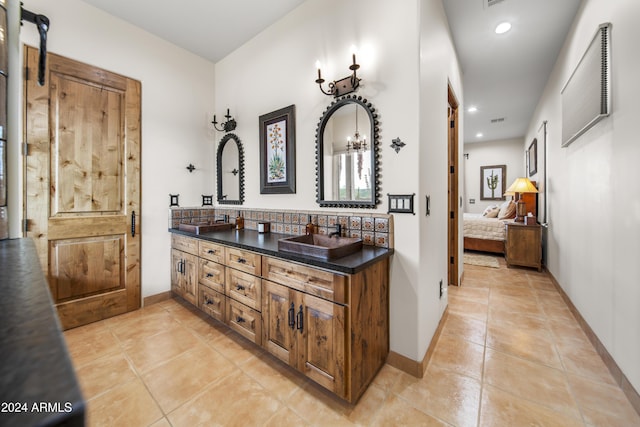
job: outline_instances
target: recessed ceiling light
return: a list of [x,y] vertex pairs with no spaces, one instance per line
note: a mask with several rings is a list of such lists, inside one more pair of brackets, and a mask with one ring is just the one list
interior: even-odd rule
[[474,106],[471,106],[466,110],[471,113],[477,112],[478,108]]
[[483,137],[483,133],[480,133],[480,132],[476,134],[476,137],[479,138]]
[[511,28],[512,27],[510,23],[508,22],[503,22],[499,24],[498,24],[496,28],[495,29],[495,33],[498,34],[502,34],[508,32]]

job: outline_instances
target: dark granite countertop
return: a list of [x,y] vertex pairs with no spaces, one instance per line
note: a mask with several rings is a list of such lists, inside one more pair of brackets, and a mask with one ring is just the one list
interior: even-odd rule
[[393,254],[393,249],[389,249],[364,245],[362,250],[351,255],[329,261],[282,251],[278,251],[278,240],[292,235],[273,233],[259,233],[253,230],[228,230],[197,234],[172,228],[170,232],[226,245],[240,248],[275,257],[302,263],[313,266],[348,274],[353,274],[360,271],[382,259],[389,257]]
[[2,294],[0,301],[0,403],[0,426],[53,426],[57,425],[84,426],[85,403],[82,396],[59,324],[47,283],[41,269],[33,242],[29,239],[0,240],[0,287]]

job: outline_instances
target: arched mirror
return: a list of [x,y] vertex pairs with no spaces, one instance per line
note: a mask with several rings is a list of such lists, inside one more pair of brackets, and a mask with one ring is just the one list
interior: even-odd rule
[[217,152],[217,201],[221,204],[233,204],[238,205],[244,203],[244,156],[242,144],[239,138],[234,133],[228,133],[220,140]]
[[319,122],[316,133],[316,171],[317,202],[323,207],[368,208],[375,208],[380,202],[378,175],[379,154],[378,149],[379,122],[374,107],[365,99],[359,96],[348,95],[335,100],[324,112]]

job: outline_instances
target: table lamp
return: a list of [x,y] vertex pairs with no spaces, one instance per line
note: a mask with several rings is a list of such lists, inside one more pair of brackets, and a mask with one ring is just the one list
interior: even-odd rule
[[518,177],[513,183],[504,193],[506,195],[517,195],[518,196],[516,204],[516,215],[515,222],[524,222],[524,217],[527,215],[525,202],[521,198],[521,193],[538,193],[538,191],[531,181],[525,177]]

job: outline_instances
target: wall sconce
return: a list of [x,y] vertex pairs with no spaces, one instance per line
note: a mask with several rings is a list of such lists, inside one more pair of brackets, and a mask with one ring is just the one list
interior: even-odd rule
[[316,61],[316,65],[318,73],[318,77],[315,81],[319,86],[322,93],[326,95],[337,97],[356,91],[358,89],[361,79],[357,77],[356,71],[361,67],[356,62],[356,56],[353,52],[352,57],[353,64],[349,68],[352,72],[351,76],[346,77],[337,81],[330,82],[328,85],[329,89],[326,92],[321,85],[326,81],[321,76],[320,62]]
[[218,128],[217,124],[218,124],[215,113],[212,122],[211,122],[214,126],[215,129],[219,131],[230,132],[234,130],[235,130],[237,124],[235,120],[230,115],[229,109],[227,109],[227,113],[224,117],[227,119],[226,121],[221,123],[222,128]]

